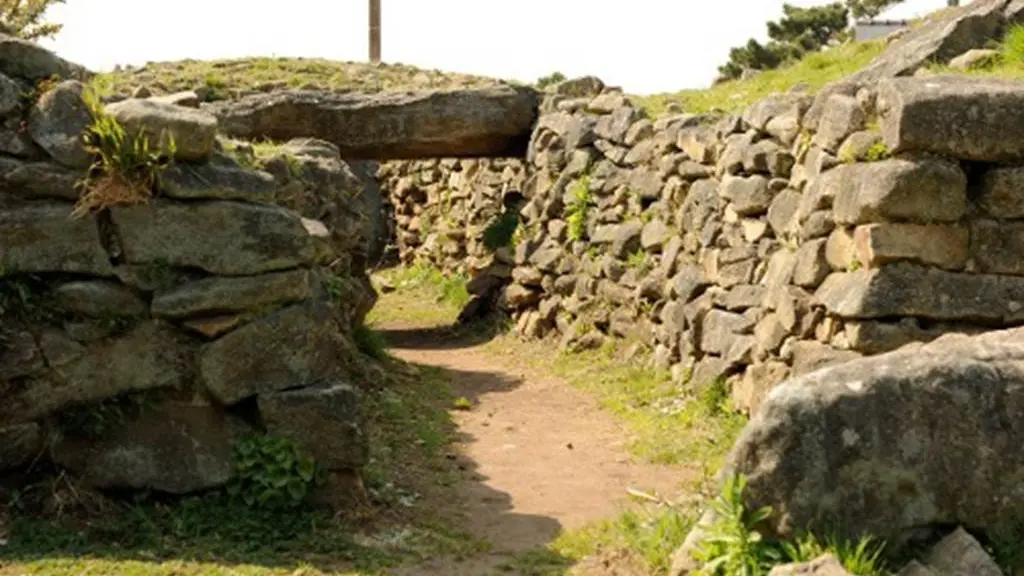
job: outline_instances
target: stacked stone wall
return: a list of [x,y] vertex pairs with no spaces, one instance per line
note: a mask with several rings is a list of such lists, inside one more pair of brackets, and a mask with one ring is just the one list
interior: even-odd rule
[[[1018,256],[1024,185],[1024,140],[1012,133],[1021,122],[1013,108],[1024,96],[1018,84],[967,77],[898,78],[844,85],[818,96],[796,93],[774,95],[733,116],[678,114],[651,120],[616,89],[600,89],[582,96],[578,88],[547,96],[532,137],[525,168],[471,162],[473,179],[462,178],[461,160],[391,166],[384,186],[398,210],[397,237],[405,262],[422,259],[445,269],[469,272],[476,293],[500,292],[499,304],[513,316],[518,334],[528,338],[556,338],[569,349],[599,347],[611,338],[640,344],[652,353],[654,363],[695,388],[727,380],[737,409],[755,411],[769,389],[786,378],[864,355],[873,355],[950,332],[971,333],[1019,324],[1024,282]],[[482,248],[482,231],[502,210],[501,195],[523,182],[519,229],[508,246],[492,252]],[[423,222],[446,222],[444,229],[424,228]],[[445,198],[461,200],[451,209]]]
[[111,204],[81,204],[86,191],[112,186],[90,197],[111,202],[111,192],[129,180],[103,180],[112,173],[89,168],[95,159],[81,138],[94,121],[84,96],[87,73],[32,44],[2,37],[0,43],[0,388],[0,472],[42,469],[53,462],[92,487],[142,489],[181,494],[221,486],[234,475],[232,449],[239,438],[253,432],[281,435],[315,458],[335,482],[359,491],[359,472],[367,458],[367,439],[360,407],[360,357],[352,338],[375,299],[365,272],[366,244],[358,178],[330,143],[308,140],[287,143],[271,154],[257,156],[247,143],[218,140],[216,118],[191,105],[152,99],[132,99],[106,105],[106,114],[117,119],[130,139],[137,135],[175,158],[171,167],[160,172],[150,198]]

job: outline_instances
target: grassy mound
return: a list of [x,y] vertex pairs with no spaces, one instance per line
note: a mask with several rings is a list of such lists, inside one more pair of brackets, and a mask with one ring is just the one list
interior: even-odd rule
[[363,62],[350,62],[300,58],[272,58],[268,57],[209,61],[188,60],[149,63],[142,67],[120,69],[100,75],[95,82],[104,93],[114,95],[130,95],[137,87],[144,86],[154,93],[170,93],[187,90],[206,91],[208,100],[228,99],[237,96],[242,90],[269,91],[292,88],[345,92],[351,91],[374,92],[391,90],[477,87],[497,84],[500,80],[475,76],[424,69],[402,64],[388,64],[374,65]]

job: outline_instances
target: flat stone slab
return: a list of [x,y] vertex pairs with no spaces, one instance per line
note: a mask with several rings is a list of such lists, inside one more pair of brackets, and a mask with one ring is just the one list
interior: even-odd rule
[[342,157],[349,160],[475,157],[526,156],[527,143],[538,115],[538,94],[531,89],[500,86],[484,88],[442,91],[360,94],[338,94],[299,90],[249,96],[236,100],[206,104],[202,108],[218,116],[221,131],[231,136],[253,140],[264,138],[279,141],[313,137],[332,142],[338,146]]
[[844,318],[863,319],[880,319],[896,317],[913,317],[944,321],[975,322],[1006,325],[1024,319],[1024,277],[953,272],[907,263],[898,263],[875,269],[863,269],[852,272],[835,273],[827,277],[815,293],[815,299],[832,313]]
[[101,276],[113,276],[113,270],[108,256],[101,243],[97,224],[94,218],[71,218],[72,205],[60,203],[36,203],[18,208],[0,210],[0,269],[8,273],[35,273],[56,272],[83,273]]
[[211,316],[259,309],[271,306],[305,300],[311,296],[312,290],[309,270],[297,270],[234,278],[213,277],[191,282],[154,295],[151,306],[153,316],[177,319],[200,316]]
[[199,268],[213,274],[233,276],[251,275],[309,265],[315,260],[316,250],[313,239],[297,214],[275,206],[223,201],[182,204],[157,200],[146,204],[112,209],[113,218],[121,235],[125,258],[129,264],[146,264],[163,261],[173,266]]
[[879,83],[877,105],[884,142],[893,153],[908,152],[928,152],[956,159],[992,162],[1008,162],[1024,160],[1024,83],[1010,80],[969,76],[937,76],[922,78],[899,78],[883,80]]

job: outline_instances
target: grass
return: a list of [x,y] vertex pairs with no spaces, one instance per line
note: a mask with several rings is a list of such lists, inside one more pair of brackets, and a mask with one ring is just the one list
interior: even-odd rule
[[[60,476],[33,485],[29,490],[5,493],[6,507],[0,507],[0,540],[7,540],[0,550],[0,576],[105,574],[171,576],[266,576],[283,574],[369,576],[391,573],[387,569],[404,563],[442,556],[461,558],[481,552],[487,545],[456,529],[454,517],[459,508],[451,490],[458,476],[444,456],[455,429],[448,411],[454,401],[447,375],[439,369],[412,366],[388,359],[385,368],[388,374],[403,374],[366,396],[365,406],[371,423],[371,458],[363,476],[374,507],[336,518],[308,507],[276,512],[237,504],[220,491],[182,499],[158,498],[142,492],[116,501],[90,495]],[[62,514],[34,507],[37,501],[62,503]]]
[[233,98],[238,90],[270,91],[275,89],[302,88],[332,91],[374,91],[415,88],[422,89],[487,86],[496,84],[498,80],[468,75],[423,69],[401,64],[382,64],[378,66],[362,62],[348,62],[309,58],[282,58],[260,57],[252,58],[208,61],[186,60],[171,62],[153,62],[139,68],[125,69],[98,75],[94,84],[105,94],[129,95],[136,87],[145,85],[157,94],[199,89],[208,92],[210,100]]
[[762,72],[750,79],[725,82],[707,89],[691,90],[633,98],[634,102],[641,106],[653,117],[663,115],[670,103],[678,103],[686,113],[703,113],[719,110],[726,112],[736,112],[772,94],[786,92],[802,82],[812,92],[831,82],[853,73],[864,67],[884,49],[884,42],[879,41],[851,42],[823,52],[813,53],[793,64],[779,69]]

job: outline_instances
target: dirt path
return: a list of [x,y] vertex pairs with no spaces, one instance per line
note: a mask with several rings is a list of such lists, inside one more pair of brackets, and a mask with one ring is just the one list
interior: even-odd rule
[[683,479],[680,470],[637,463],[627,454],[624,443],[627,433],[588,396],[559,379],[529,372],[479,350],[481,345],[451,340],[443,331],[387,325],[379,327],[392,345],[391,352],[406,361],[443,367],[451,374],[455,393],[472,401],[473,409],[454,413],[460,436],[453,455],[465,471],[457,489],[467,509],[465,525],[474,534],[493,543],[491,554],[457,565],[420,566],[408,574],[447,574],[484,575],[512,554],[539,547],[552,540],[561,529],[574,529],[588,522],[614,516],[628,499],[626,490],[629,486],[670,495]]

